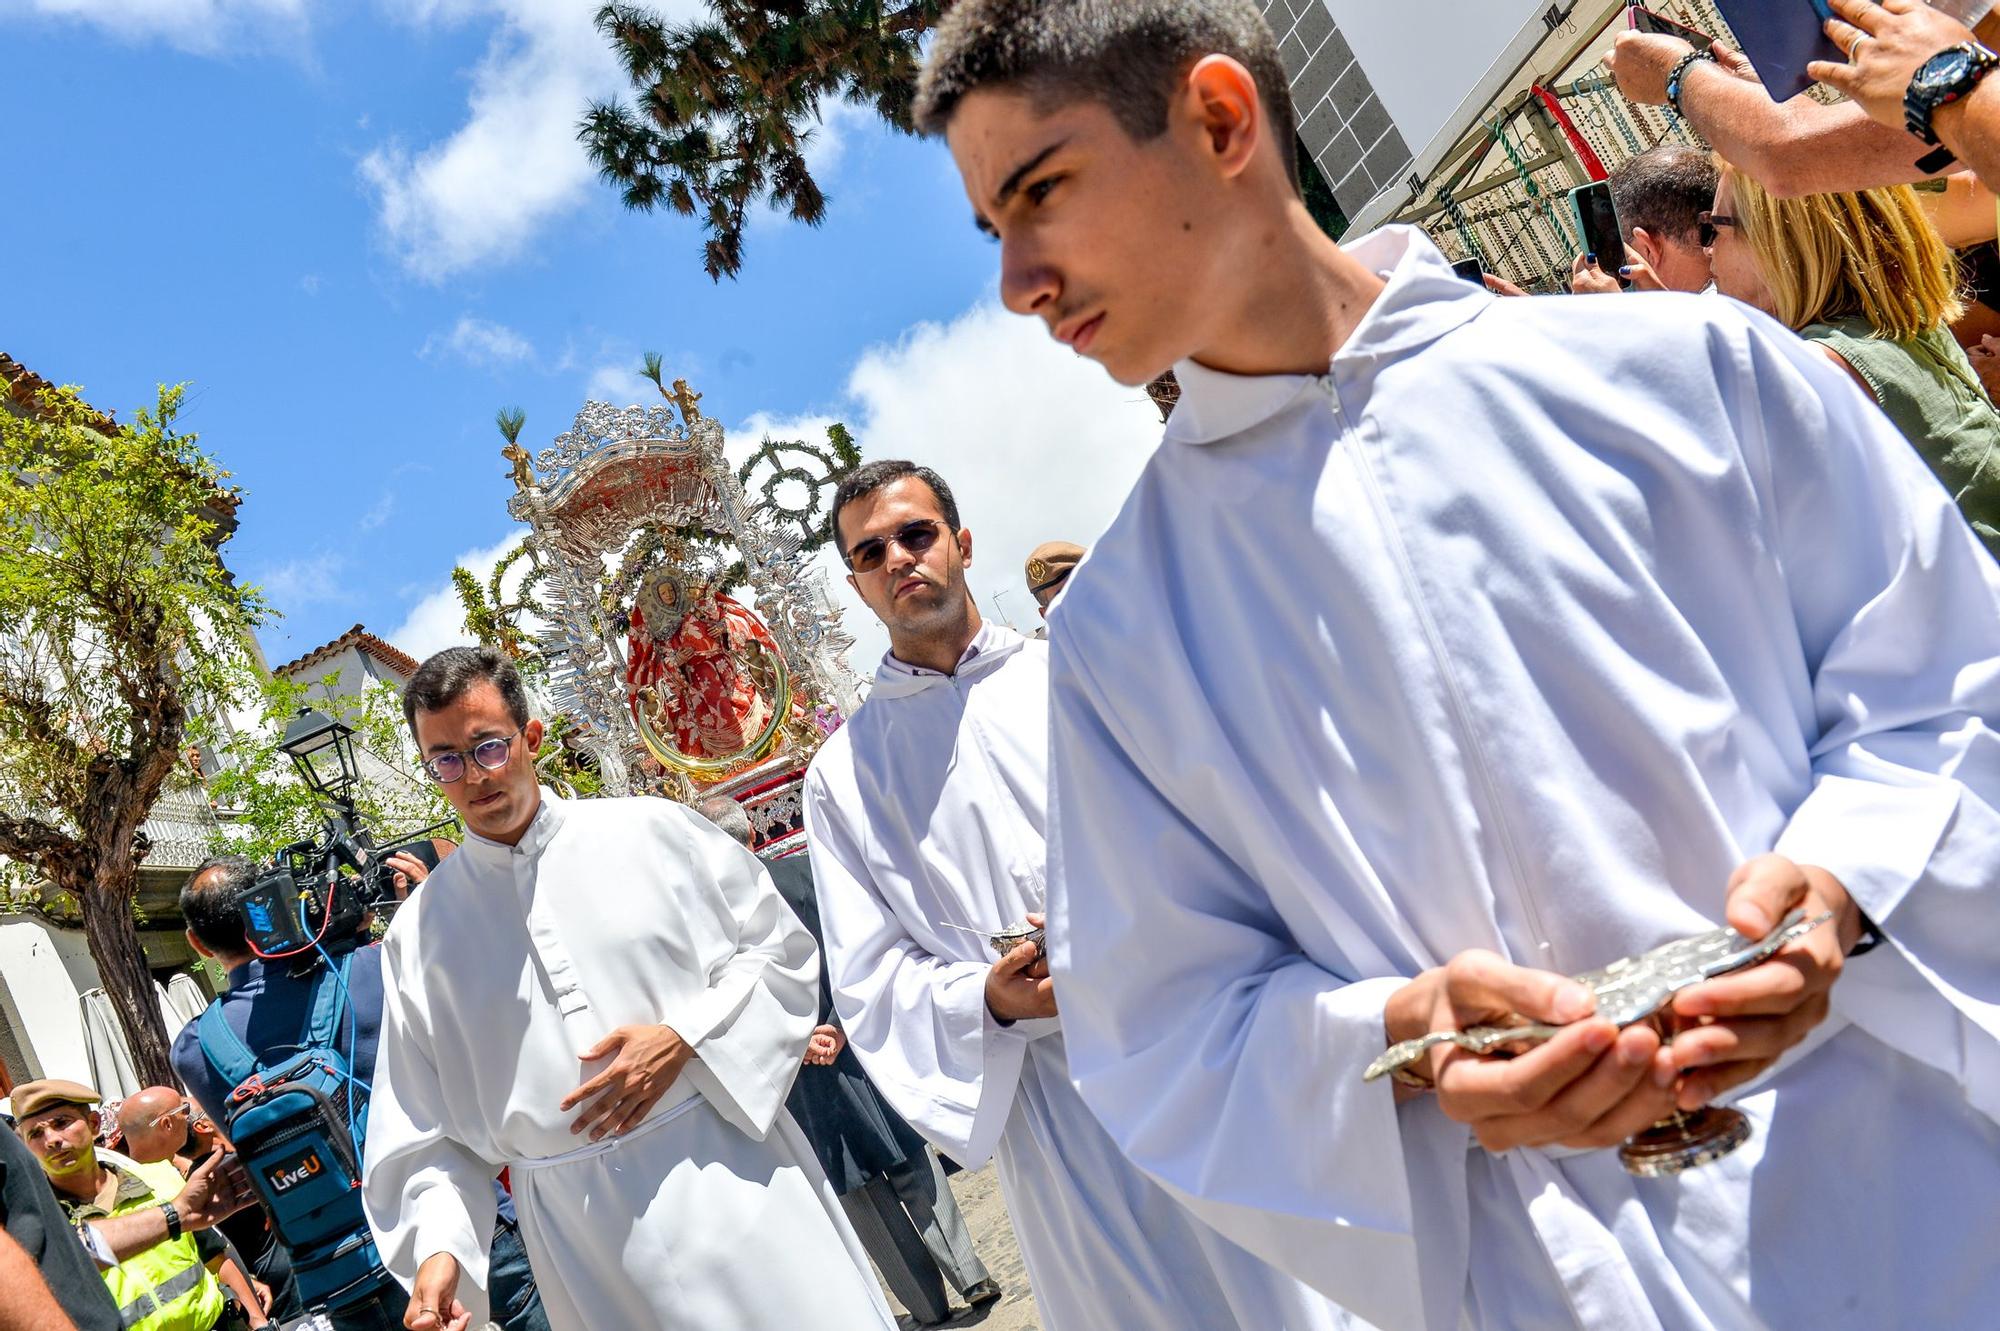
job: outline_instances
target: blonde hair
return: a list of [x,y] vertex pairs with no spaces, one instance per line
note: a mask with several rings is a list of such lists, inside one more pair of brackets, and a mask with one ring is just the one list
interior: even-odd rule
[[1724,163],[1720,164],[1732,184],[1739,232],[1755,256],[1770,293],[1777,318],[1794,330],[1859,314],[1884,339],[1901,341],[1957,321],[1965,313],[1956,261],[1908,186],[1777,199],[1752,178]]

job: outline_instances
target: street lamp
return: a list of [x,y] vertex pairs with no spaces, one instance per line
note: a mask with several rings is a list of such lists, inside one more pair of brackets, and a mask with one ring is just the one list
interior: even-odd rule
[[309,707],[303,707],[287,726],[279,748],[290,757],[305,782],[320,798],[345,811],[351,808],[351,793],[359,777],[352,741],[354,730],[341,722]]

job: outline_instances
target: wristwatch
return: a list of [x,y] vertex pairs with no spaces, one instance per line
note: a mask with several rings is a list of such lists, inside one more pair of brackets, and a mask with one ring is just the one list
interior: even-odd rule
[[1964,43],[1939,52],[1920,66],[1910,83],[1905,96],[1905,125],[1910,134],[1936,149],[1916,164],[1928,173],[1939,171],[1956,160],[1955,155],[1941,145],[1932,123],[1936,111],[1969,95],[1989,73],[2000,66],[2000,56],[1979,43]]
[[168,1242],[181,1238],[183,1231],[182,1219],[176,1205],[171,1202],[161,1203],[159,1207],[165,1218]]

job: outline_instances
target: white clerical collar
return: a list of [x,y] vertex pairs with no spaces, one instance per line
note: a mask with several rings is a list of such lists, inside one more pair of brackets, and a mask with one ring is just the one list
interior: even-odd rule
[[[982,673],[1019,649],[1025,640],[1013,630],[991,622],[983,622],[980,629],[959,659],[954,675]],[[885,654],[876,674],[875,693],[895,696],[914,693],[935,685],[948,682],[953,676],[907,663],[890,654]]]
[[[1403,353],[1443,336],[1486,309],[1497,297],[1458,276],[1422,230],[1401,225],[1384,228],[1343,246],[1343,250],[1388,283],[1331,363],[1329,372],[1337,375],[1344,365]],[[1225,373],[1186,359],[1174,367],[1182,391],[1164,432],[1167,441],[1203,445],[1236,436],[1269,420],[1325,376],[1301,374],[1239,375]]]
[[467,828],[466,847],[504,858],[511,854],[538,855],[560,828],[564,817],[565,802],[546,786],[540,788],[540,801],[534,816],[518,842],[512,846],[489,839]]

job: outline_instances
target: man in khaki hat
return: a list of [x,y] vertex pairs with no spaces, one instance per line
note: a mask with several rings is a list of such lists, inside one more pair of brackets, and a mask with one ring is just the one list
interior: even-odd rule
[[[1085,548],[1074,543],[1063,541],[1049,541],[1037,546],[1031,553],[1024,568],[1028,589],[1037,601],[1041,618],[1046,619],[1048,611],[1063,592],[1069,578],[1086,553]],[[1032,636],[1045,639],[1047,630],[1044,626]]]
[[20,1137],[38,1159],[70,1224],[100,1269],[126,1328],[136,1331],[209,1331],[224,1309],[224,1296],[211,1269],[224,1258],[221,1240],[207,1231],[252,1200],[236,1169],[223,1170],[220,1150],[194,1169],[185,1182],[171,1164],[142,1164],[95,1145],[101,1124],[96,1090],[75,1081],[47,1079],[18,1085],[11,1096]]

